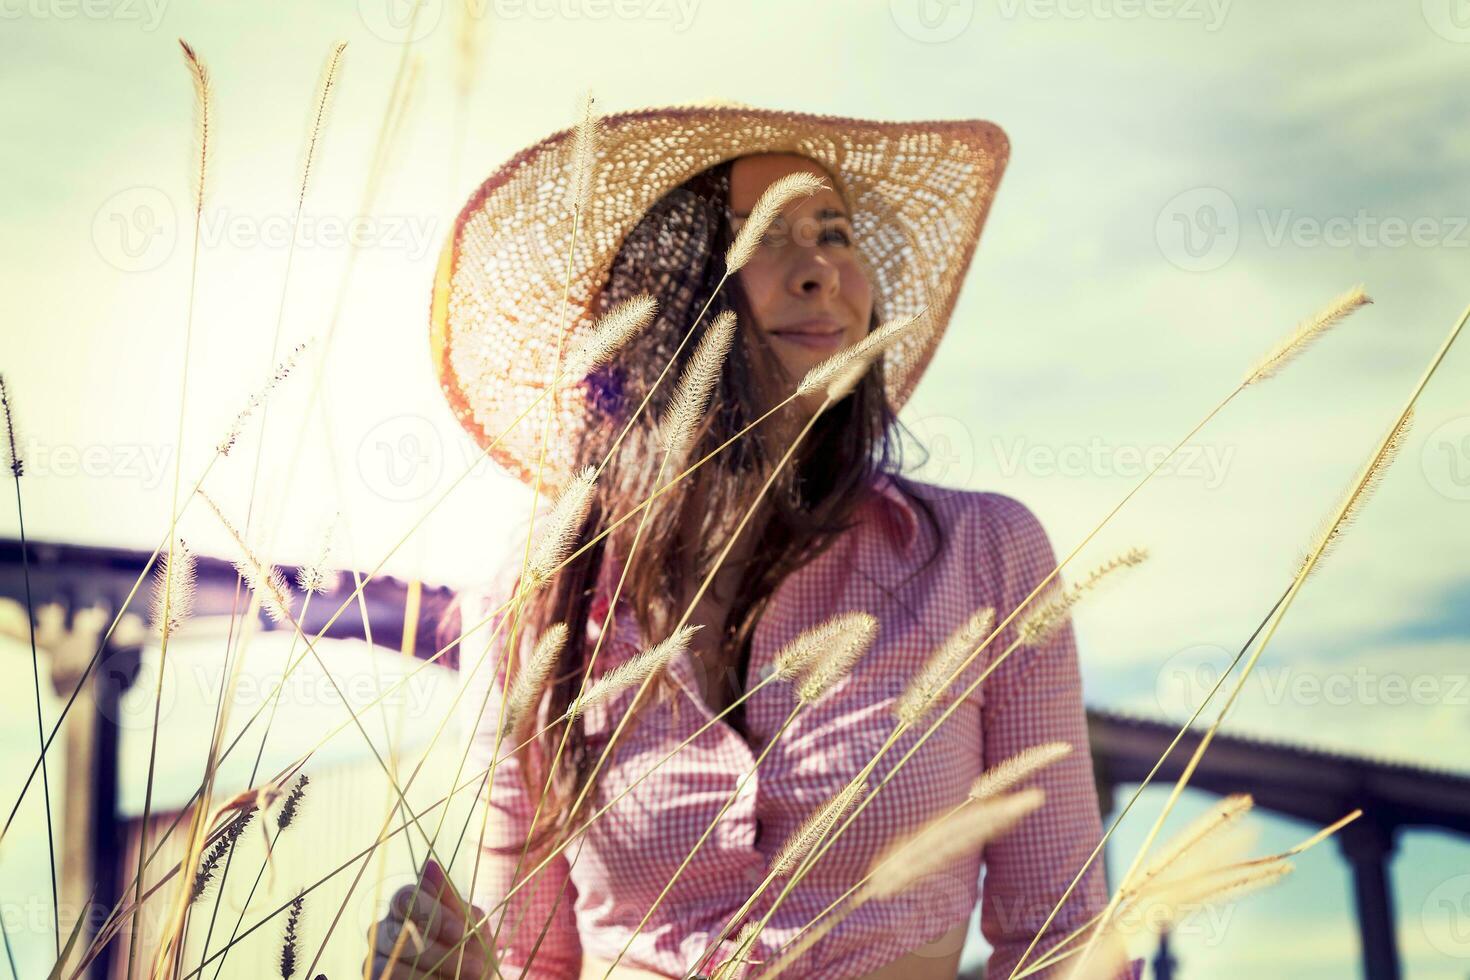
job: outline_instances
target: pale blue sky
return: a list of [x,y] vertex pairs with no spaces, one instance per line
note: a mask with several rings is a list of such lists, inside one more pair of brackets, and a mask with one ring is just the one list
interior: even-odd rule
[[[1470,21],[1460,0],[1271,3],[1259,0],[871,0],[841,4],[639,0],[478,3],[478,76],[462,119],[452,92],[453,4],[430,0],[421,15],[419,95],[373,217],[379,223],[346,292],[329,375],[334,451],[328,466],[320,424],[275,547],[281,561],[308,556],[333,510],[351,522],[342,560],[371,568],[471,452],[442,405],[426,359],[425,314],[435,252],[454,212],[474,186],[517,149],[570,122],[588,85],[608,111],[721,96],[763,106],[886,119],[986,117],[1008,131],[1013,155],[947,336],[903,418],[937,453],[920,477],[1011,494],[1034,508],[1064,553],[1129,489],[1137,455],[1174,442],[1296,322],[1360,281],[1375,300],[1270,384],[1247,393],[1198,437],[1200,452],[1135,500],[1079,559],[1079,570],[1135,543],[1152,549],[1151,563],[1076,617],[1090,703],[1177,719],[1182,677],[1242,642],[1290,575],[1301,547],[1375,444],[1465,303],[1470,241]],[[268,364],[285,251],[267,238],[290,211],[308,100],[331,42],[350,42],[309,212],[321,233],[297,251],[283,326],[286,345],[322,330],[334,302],[347,250],[325,237],[354,213],[401,47],[391,38],[399,0],[324,3],[0,0],[0,180],[5,190],[3,365],[28,439],[27,532],[41,538],[152,548],[167,525],[188,271],[190,89],[174,38],[186,37],[211,65],[218,101],[211,240],[201,263],[184,462],[192,475]],[[1405,450],[1354,529],[1293,606],[1229,726],[1255,735],[1459,769],[1470,730],[1470,358],[1461,342],[1425,394]],[[1309,855],[1291,881],[1237,908],[1224,943],[1179,950],[1191,977],[1350,977],[1355,956],[1346,870],[1331,845]],[[1403,839],[1394,871],[1407,976],[1464,980],[1470,951],[1435,912],[1448,889],[1470,909],[1468,844],[1421,833]],[[506,536],[503,516],[519,488],[482,469],[388,566],[396,573],[458,583],[481,575]],[[287,389],[272,414],[265,486],[284,469],[301,402]],[[242,512],[250,456],[241,455],[210,486]],[[199,548],[229,554],[229,540],[197,512],[184,525]],[[1262,818],[1268,847],[1311,832]],[[1434,692],[1419,702],[1391,703],[1399,680]],[[1119,861],[1142,839],[1143,821],[1121,833]],[[449,151],[457,119],[467,133],[457,169]],[[420,461],[406,485],[391,466]]]

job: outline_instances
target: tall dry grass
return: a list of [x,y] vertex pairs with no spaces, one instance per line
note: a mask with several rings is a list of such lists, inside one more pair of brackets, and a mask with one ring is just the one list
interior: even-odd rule
[[[481,809],[475,853],[484,838],[497,765],[466,774],[469,744],[449,755],[458,759],[447,795],[415,811],[406,796],[448,726],[445,718],[406,778],[395,755],[383,758],[356,709],[343,697],[348,717],[282,770],[262,778],[259,769],[286,676],[227,743],[229,709],[259,609],[294,632],[290,673],[309,657],[322,664],[316,644],[354,603],[363,609],[365,587],[494,447],[546,396],[615,356],[656,314],[652,299],[641,296],[604,316],[587,347],[561,350],[573,255],[596,190],[601,121],[589,92],[573,137],[566,214],[571,223],[554,379],[416,519],[366,576],[354,571],[354,587],[313,637],[301,627],[314,596],[325,592],[325,559],[301,577],[301,610],[272,560],[272,521],[258,534],[253,525],[262,448],[257,447],[243,532],[203,488],[217,461],[228,457],[244,427],[267,412],[272,392],[296,369],[304,343],[266,377],[186,493],[176,453],[168,527],[98,646],[88,674],[150,572],[156,577],[151,609],[162,657],[191,610],[193,556],[176,531],[192,498],[201,496],[237,546],[236,564],[248,601],[224,651],[228,662],[199,787],[157,842],[149,839],[160,700],[155,697],[141,843],[123,895],[94,935],[82,944],[79,921],[64,945],[57,927],[55,977],[77,977],[105,945],[128,937],[127,976],[138,969],[137,925],[147,902],[167,908],[165,935],[146,968],[150,977],[218,976],[233,948],[263,928],[280,930],[280,955],[272,967],[285,979],[313,974],[351,898],[390,839],[421,841],[424,864],[443,868],[451,899],[467,908],[440,850],[451,800],[468,788]],[[776,882],[784,882],[764,916],[738,933],[735,957],[718,971],[751,964],[763,978],[778,976],[857,907],[902,893],[942,862],[984,846],[1046,801],[1025,780],[1066,750],[1042,745],[981,776],[964,803],[917,830],[765,963],[751,963],[750,953],[777,908],[941,724],[1017,649],[1043,642],[1097,586],[1146,557],[1131,549],[1065,589],[1058,576],[1177,452],[1245,390],[1275,378],[1369,297],[1356,287],[1295,328],[1207,411],[1013,610],[977,609],[932,655],[896,704],[892,731],[874,757],[787,841],[771,871],[706,947],[703,962]],[[669,635],[592,683],[590,664],[579,693],[553,726],[621,691],[636,689],[634,700],[593,767],[599,772],[649,687],[694,635],[692,613],[772,484],[822,412],[846,395],[886,348],[922,321],[922,313],[889,322],[809,372],[787,398],[700,460],[687,459],[738,326],[727,313],[706,327],[678,382],[670,410],[657,423],[662,455],[652,495],[598,529],[584,529],[592,488],[653,395],[649,391],[601,464],[578,473],[548,510],[545,527],[536,528],[549,423],[540,431],[541,455],[532,487],[533,516],[522,548],[520,589],[370,702],[378,703],[487,624],[502,651],[516,650],[525,600],[587,549],[636,516],[635,552],[652,508],[663,494],[803,395],[822,394],[822,404],[793,437]],[[1108,904],[1067,937],[1050,936],[1048,928],[1143,789],[1134,793],[1040,929],[1012,977],[1025,977],[1069,961],[1073,976],[1086,976],[1099,948],[1118,941],[1118,913],[1153,901],[1175,918],[1202,904],[1231,900],[1284,878],[1293,857],[1340,829],[1352,813],[1285,853],[1249,859],[1221,843],[1220,829],[1238,823],[1250,802],[1231,798],[1144,863],[1161,827],[1309,574],[1350,527],[1402,443],[1417,400],[1463,327],[1469,311],[1457,322],[1346,495],[1309,543],[1295,575],[1231,664],[1261,637]],[[277,869],[270,854],[301,808],[314,753],[347,728],[357,728],[386,779],[386,815],[373,839],[334,868]],[[634,786],[768,682],[791,685],[794,705],[756,767],[802,711],[819,700],[873,641],[877,620],[852,616],[817,624],[777,655],[775,672],[662,757]],[[181,41],[197,107],[191,156],[195,228],[179,394],[179,442],[188,410],[190,350],[200,255],[199,238],[214,137],[212,79],[201,55]],[[495,727],[495,761],[503,743],[529,744],[539,695],[566,635],[560,623],[538,638],[532,658],[517,671]],[[392,957],[434,971],[473,942],[492,963],[510,899],[617,803],[615,798],[582,820],[436,963],[418,962],[421,945],[408,930],[395,937]],[[824,185],[801,173],[772,184],[740,228],[715,294],[750,259],[767,227],[792,202]],[[365,182],[363,212],[369,214],[412,102],[417,72],[405,45]],[[267,848],[246,900],[222,945],[210,951],[223,886],[238,844],[253,824],[260,827]],[[340,43],[330,52],[317,89],[296,202],[297,218],[305,202],[344,56]],[[215,774],[264,712],[249,793],[215,802]],[[48,735],[40,712],[39,669],[35,666],[40,752],[0,835],[2,841],[39,770],[49,817],[47,752],[87,677],[74,690]],[[307,415],[315,409],[351,272],[350,259],[325,336],[315,348]],[[257,885],[281,873],[295,877],[290,900],[248,917]],[[145,889],[146,873],[187,813],[181,860]],[[22,462],[17,454],[10,391],[0,382],[19,514]],[[198,963],[185,963],[187,923],[211,903]],[[719,821],[717,813],[639,924],[642,929]],[[874,783],[875,768],[906,732],[923,729],[919,739]],[[312,901],[324,884],[353,872],[338,907]],[[955,680],[987,651],[988,666],[961,694],[946,697]],[[660,386],[709,311],[711,296],[654,383]],[[277,361],[290,271],[288,258],[269,361]],[[1183,736],[1231,674],[1227,672],[1175,738]],[[284,483],[288,492],[305,439],[297,437]],[[992,642],[1014,622],[1015,639],[1003,650],[988,652]],[[304,922],[326,923],[314,945],[304,939]],[[586,803],[586,790],[572,802],[571,826]],[[470,836],[467,822],[453,848]]]

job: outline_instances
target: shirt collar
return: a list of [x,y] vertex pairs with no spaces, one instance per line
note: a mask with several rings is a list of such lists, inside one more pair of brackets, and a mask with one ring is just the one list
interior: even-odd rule
[[869,483],[876,494],[872,499],[873,504],[887,516],[890,532],[898,544],[906,550],[911,549],[918,534],[919,518],[913,503],[898,485],[899,477],[884,471],[878,471]]
[[[899,477],[885,471],[878,471],[868,480],[872,493],[865,505],[876,509],[895,543],[907,553],[914,548],[919,526],[919,516],[912,501],[898,486]],[[593,614],[599,619],[606,614],[608,599],[616,579],[617,570],[614,562],[604,560],[602,564],[598,601],[594,603]]]

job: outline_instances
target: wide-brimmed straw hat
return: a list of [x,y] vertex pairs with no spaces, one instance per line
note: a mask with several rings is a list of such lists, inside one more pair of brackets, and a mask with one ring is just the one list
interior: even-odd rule
[[596,423],[597,405],[581,384],[563,382],[508,433],[501,434],[550,384],[555,374],[560,323],[562,358],[585,343],[601,309],[598,302],[626,236],[664,195],[713,165],[751,154],[792,153],[810,158],[828,170],[849,210],[859,259],[873,280],[875,306],[887,320],[925,310],[922,319],[882,355],[887,394],[895,412],[906,402],[944,333],[1009,155],[1008,138],[996,124],[981,120],[889,122],[771,110],[725,102],[630,111],[601,117],[589,205],[578,226],[565,313],[561,308],[572,228],[570,206],[574,169],[574,128],[562,129],[518,153],[480,185],[461,210],[440,255],[431,304],[430,351],[442,388],[456,417],[483,449],[500,437],[489,453],[500,466],[529,483],[540,462],[545,425],[550,424],[541,478],[543,489],[565,486],[583,427]]

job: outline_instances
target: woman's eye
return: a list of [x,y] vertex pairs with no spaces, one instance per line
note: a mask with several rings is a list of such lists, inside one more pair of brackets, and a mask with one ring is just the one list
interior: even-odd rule
[[[830,228],[824,231],[822,238],[823,241],[835,241],[845,246],[851,245],[851,237],[844,229],[838,228]],[[837,236],[834,238],[829,238],[829,236]]]

